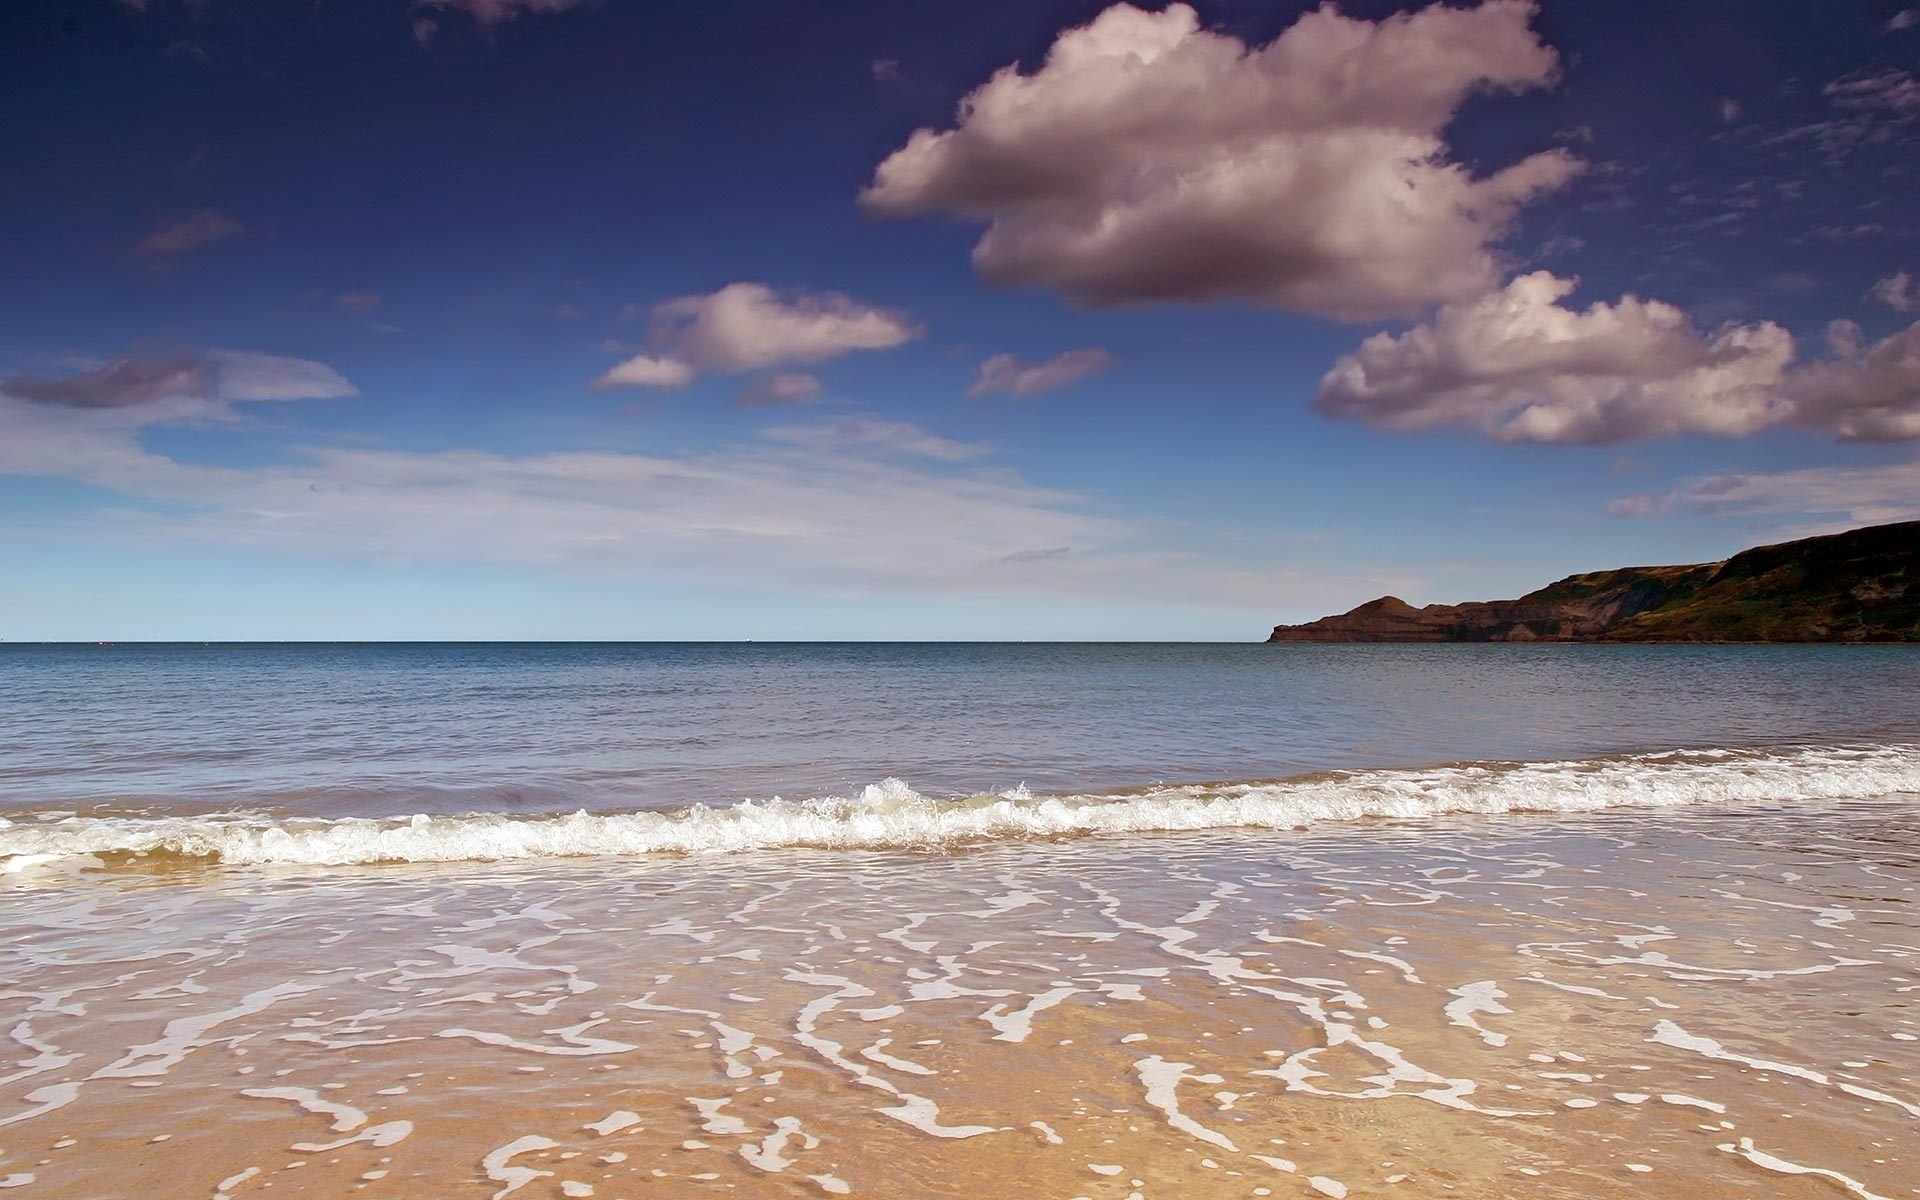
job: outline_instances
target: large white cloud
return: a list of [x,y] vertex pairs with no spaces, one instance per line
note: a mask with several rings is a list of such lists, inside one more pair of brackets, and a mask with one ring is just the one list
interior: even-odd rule
[[1540,270],[1514,279],[1506,288],[1473,301],[1441,307],[1432,320],[1399,335],[1377,333],[1325,374],[1314,401],[1318,411],[1391,429],[1466,428],[1500,441],[1597,443],[1684,433],[1743,435],[1787,419],[1793,410],[1780,391],[1784,373],[1795,352],[1791,334],[1774,323],[1728,326],[1710,335],[1698,331],[1686,313],[1671,304],[1629,296],[1577,310],[1561,304],[1576,284]]
[[1488,290],[1501,275],[1493,244],[1526,200],[1564,184],[1581,165],[1562,149],[1538,153],[1482,178],[1450,159],[1441,133],[1464,101],[1477,91],[1537,88],[1554,80],[1557,57],[1529,27],[1535,8],[1528,0],[1489,0],[1470,10],[1439,5],[1373,22],[1344,17],[1330,4],[1305,15],[1264,47],[1202,29],[1193,8],[1180,3],[1154,14],[1122,3],[1057,38],[1042,67],[1029,76],[1008,65],[963,100],[954,129],[921,129],[879,165],[861,200],[870,211],[889,217],[944,212],[989,223],[973,254],[976,269],[992,283],[1049,286],[1084,304],[1234,299],[1354,320],[1393,315]]
[[1892,441],[1920,438],[1920,322],[1869,347],[1851,322],[1835,322],[1828,330],[1829,357],[1795,365],[1796,341],[1772,321],[1729,325],[1705,333],[1677,306],[1630,295],[1577,310],[1562,303],[1576,284],[1542,271],[1518,277],[1504,289],[1468,303],[1442,306],[1431,320],[1400,334],[1378,333],[1337,363],[1322,379],[1314,406],[1325,414],[1399,431],[1457,427],[1509,442],[1601,443],[1682,434],[1741,436],[1786,423],[1828,431],[1845,440]]
[[855,351],[890,349],[920,336],[920,328],[903,312],[868,305],[836,292],[781,294],[765,283],[739,282],[708,294],[687,296],[663,302],[652,309],[647,351],[612,367],[593,382],[595,387],[678,387],[704,372],[740,373],[798,364],[814,364]]

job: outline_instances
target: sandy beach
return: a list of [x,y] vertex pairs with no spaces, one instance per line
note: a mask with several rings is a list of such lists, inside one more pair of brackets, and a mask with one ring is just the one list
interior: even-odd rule
[[0,1081],[0,1182],[36,1196],[943,1196],[981,1193],[1103,1198],[1355,1195],[1899,1197],[1920,1194],[1912,1137],[1920,1118],[1920,866],[1911,798],[1886,801],[1364,823],[1315,832],[1243,831],[1000,844],[948,853],[795,851],[710,857],[371,867],[329,872],[143,861],[18,872],[7,881],[0,1020],[15,1045]]

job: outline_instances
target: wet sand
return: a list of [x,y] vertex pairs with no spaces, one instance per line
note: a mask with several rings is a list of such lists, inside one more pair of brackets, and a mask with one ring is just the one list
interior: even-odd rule
[[1920,806],[1910,797],[1791,806],[1368,822],[1308,832],[1232,831],[1007,843],[951,852],[818,852],[295,870],[127,860],[106,868],[29,870],[0,881],[0,1031],[0,1187],[20,1196],[940,1196],[1161,1197],[1466,1196],[1909,1197],[1920,1186]]

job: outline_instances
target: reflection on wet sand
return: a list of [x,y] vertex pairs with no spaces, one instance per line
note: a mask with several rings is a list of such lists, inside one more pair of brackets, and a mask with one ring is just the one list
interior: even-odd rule
[[36,1196],[266,1196],[1019,1195],[1102,1198],[1201,1196],[1920,1196],[1920,914],[1920,820],[1907,797],[1829,805],[1362,824],[1323,832],[1235,831],[1000,844],[950,855],[789,851],[750,856],[300,870],[192,866],[155,873],[57,866],[8,879],[0,991],[0,1186]]

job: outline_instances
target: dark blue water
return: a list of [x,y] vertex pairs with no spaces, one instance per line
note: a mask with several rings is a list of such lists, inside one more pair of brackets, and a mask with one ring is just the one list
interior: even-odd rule
[[184,811],[241,807],[326,816],[427,812],[625,810],[781,796],[842,795],[893,776],[929,795],[965,795],[1026,785],[1037,793],[1119,789],[1158,783],[1264,780],[1332,769],[1488,760],[1564,759],[1668,748],[1897,743],[1920,739],[1920,647],[1479,645],[889,644],[501,644],[0,646],[0,808]]

